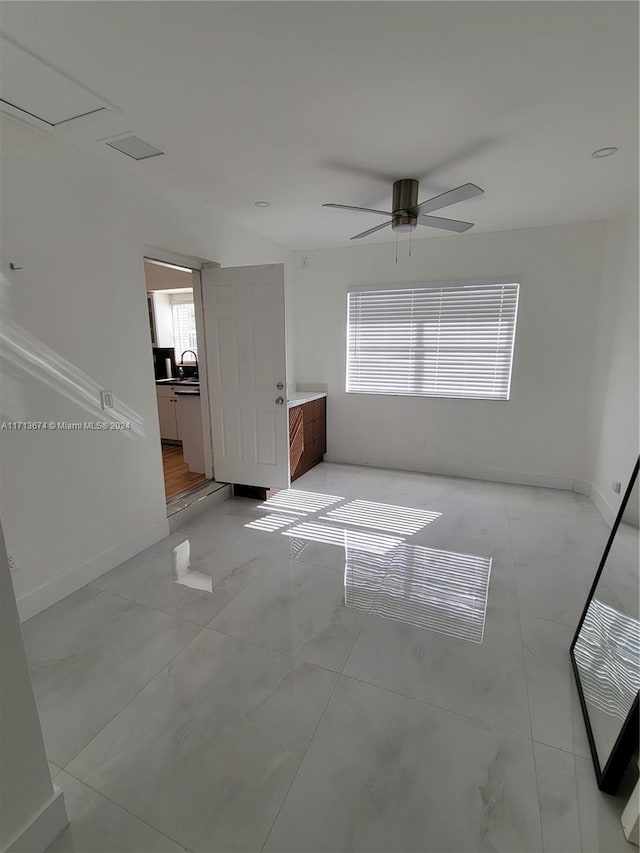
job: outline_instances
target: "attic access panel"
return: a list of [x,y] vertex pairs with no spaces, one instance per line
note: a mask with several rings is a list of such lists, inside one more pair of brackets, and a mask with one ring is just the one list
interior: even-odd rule
[[29,116],[51,127],[56,127],[70,121],[96,113],[114,111],[105,101],[11,42],[0,36],[0,106],[5,105],[12,114]]

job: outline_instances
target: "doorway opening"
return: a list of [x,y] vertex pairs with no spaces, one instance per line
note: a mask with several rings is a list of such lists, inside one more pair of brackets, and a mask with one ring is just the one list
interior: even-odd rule
[[213,462],[206,385],[206,369],[202,320],[202,296],[199,270],[192,267],[145,257],[144,266],[151,346],[160,430],[165,496],[168,506],[173,506],[177,500],[213,481]]

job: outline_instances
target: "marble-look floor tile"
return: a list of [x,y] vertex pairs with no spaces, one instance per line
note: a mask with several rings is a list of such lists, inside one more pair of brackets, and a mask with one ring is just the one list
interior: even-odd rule
[[521,620],[528,694],[533,738],[541,743],[583,756],[590,756],[586,731],[570,661],[569,650],[575,629],[559,623],[523,616]]
[[456,554],[449,551],[404,544],[391,552],[386,559],[381,560],[380,570],[377,574],[369,564],[349,559],[348,568],[349,580],[356,580],[352,585],[345,582],[345,592],[349,592],[351,586],[361,594],[368,591],[370,613],[408,624],[419,628],[478,643],[482,642],[484,630],[491,566],[491,559],[474,555]]
[[132,698],[173,656],[187,645],[201,629],[194,625],[91,587],[85,587],[26,622],[23,627],[25,643],[48,757],[63,768]]
[[[631,853],[618,821],[625,800],[598,792],[567,649],[610,530],[588,498],[569,492],[324,462],[294,482],[287,506],[235,498],[204,511],[171,535],[24,625],[53,779],[64,787],[72,823],[53,850],[124,853],[163,850],[224,851],[259,850],[273,825],[266,849],[340,853],[344,851],[520,851],[541,849],[540,822],[546,852]],[[484,631],[475,616],[484,589],[474,565],[455,573],[457,554],[492,557]],[[404,577],[405,556],[422,548],[450,552],[439,575],[431,561]],[[335,509],[363,500],[374,513],[363,526]],[[433,515],[416,531],[399,529],[421,512]],[[345,674],[322,716],[343,664]],[[61,767],[86,781],[73,780]]]
[[579,853],[582,849],[574,754],[538,743],[534,743],[534,750],[544,849],[545,853]]
[[441,516],[418,532],[412,540],[436,548],[444,548],[465,553],[474,553],[485,556],[497,549],[505,551],[511,548],[508,516],[505,508],[499,508],[467,505],[441,509]]
[[256,532],[247,530],[241,525],[227,525],[224,520],[214,517],[210,529],[205,526],[191,530],[185,527],[180,534],[180,541],[189,541],[192,564],[199,570],[209,569],[209,573],[223,573],[246,563],[262,555],[265,550],[265,538]]
[[577,560],[572,557],[524,551],[514,551],[514,567],[517,586],[519,606],[522,613],[544,619],[563,623],[575,629],[579,621],[598,567],[598,563]]
[[233,548],[225,548],[220,542],[208,552],[195,557],[191,555],[192,539],[182,538],[175,541],[162,553],[147,561],[136,570],[110,586],[109,592],[204,626],[209,622],[253,579],[260,574],[264,560],[256,556],[243,564],[237,561],[247,555],[244,551],[235,559]]
[[331,699],[264,849],[273,853],[312,853],[346,851],[413,853],[417,851],[505,851],[540,851],[540,832],[531,741],[342,676]]
[[344,670],[345,674],[401,693],[519,734],[531,736],[518,616],[514,612],[488,607],[483,640],[480,644],[373,615],[368,616]]
[[362,486],[366,480],[371,481],[372,473],[380,487],[391,483],[393,472],[376,469],[368,469],[358,466],[336,463],[324,463],[313,468],[299,478],[292,484],[293,488],[349,497],[362,493]]
[[316,515],[299,516],[289,516],[262,508],[264,504],[259,504],[248,511],[238,514],[223,515],[220,511],[199,519],[198,523],[182,528],[183,539],[190,539],[193,562],[214,567],[218,572],[236,567],[259,557],[268,555],[286,560],[303,560],[308,563],[342,570],[344,566],[344,547],[322,541],[321,537],[311,536],[299,537],[289,534],[292,530],[307,522],[311,518],[316,519]]
[[56,785],[63,789],[69,822],[68,826],[47,849],[47,853],[177,853],[184,848],[122,809],[62,770],[56,778]]
[[457,478],[408,472],[396,472],[392,485],[394,497],[401,503],[406,503],[411,506],[430,508],[438,512],[454,508],[475,507],[495,508],[506,511],[506,488],[504,484],[471,479]]
[[488,605],[495,608],[518,612],[518,599],[512,551],[508,549],[495,549],[488,552],[485,556],[491,557],[492,561]]
[[620,817],[630,795],[637,776],[632,773],[622,783],[616,796],[604,794],[597,788],[595,773],[591,759],[576,756],[575,762],[582,843],[584,853],[637,853],[638,848],[627,841],[622,828]]
[[192,851],[241,851],[260,850],[338,677],[333,673],[206,629],[131,702],[68,767],[70,772]]
[[[346,559],[344,542],[339,544],[315,541],[312,532],[307,536],[288,536],[291,560],[301,560],[307,564],[328,568],[343,574],[345,566]],[[300,525],[294,525],[294,529],[299,529]]]
[[515,551],[525,551],[570,558],[576,560],[590,562],[599,562],[610,532],[608,525],[601,519],[566,513],[567,514],[541,512],[537,513],[524,512],[510,517],[512,544]]
[[586,520],[596,520],[602,523],[602,517],[595,507],[590,498],[572,491],[556,489],[515,485],[506,485],[506,492],[507,504],[510,514],[517,516],[524,514],[546,513],[569,514],[580,516]]
[[222,610],[209,626],[230,635],[340,672],[352,648],[366,615],[360,610],[345,606],[344,578],[334,570],[310,565],[299,561],[290,562],[266,557],[260,574]]
[[171,534],[118,566],[100,576],[97,580],[92,583],[93,586],[103,590],[107,590],[122,579],[132,574],[147,562],[161,557],[179,541],[179,537],[175,534]]

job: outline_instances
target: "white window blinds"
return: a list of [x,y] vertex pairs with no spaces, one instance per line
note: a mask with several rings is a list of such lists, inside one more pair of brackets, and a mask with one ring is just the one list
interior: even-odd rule
[[[190,293],[188,302],[181,294],[171,294],[171,307],[174,342],[176,357],[179,361],[181,353],[187,350],[192,350],[197,353],[197,343],[193,297]],[[186,357],[186,362],[194,360],[190,352]]]
[[346,392],[380,394],[509,400],[512,362],[519,290],[518,283],[499,284],[491,283],[415,287],[404,289],[359,290],[348,293]]

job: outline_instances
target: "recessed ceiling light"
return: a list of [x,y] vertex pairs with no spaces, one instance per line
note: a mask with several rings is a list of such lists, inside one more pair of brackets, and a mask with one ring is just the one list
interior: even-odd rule
[[262,208],[266,208],[270,207],[270,203],[267,201],[257,201],[253,204],[258,207]]
[[605,147],[595,150],[591,155],[592,158],[600,159],[614,155],[618,151],[617,147],[609,146],[611,147]]

